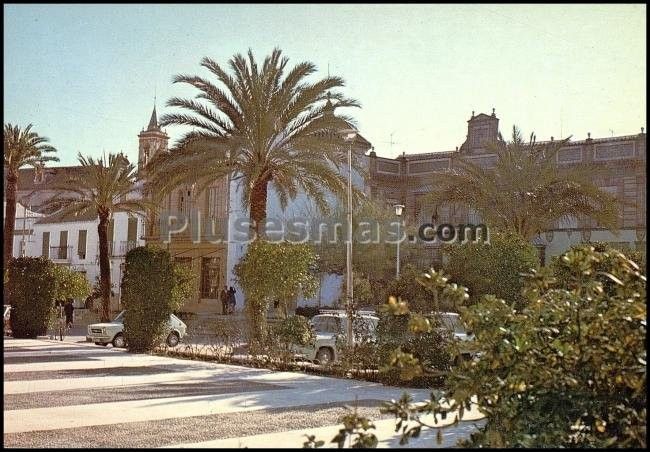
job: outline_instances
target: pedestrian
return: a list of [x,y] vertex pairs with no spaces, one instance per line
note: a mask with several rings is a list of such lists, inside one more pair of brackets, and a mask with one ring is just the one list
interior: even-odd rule
[[226,315],[228,313],[229,303],[229,295],[228,288],[225,284],[224,286],[220,293],[220,298],[222,306],[222,314]]
[[74,307],[72,301],[68,300],[64,306],[64,310],[66,319],[66,326],[67,328],[71,328],[73,324],[73,319]]
[[236,304],[236,298],[235,296],[236,290],[234,287],[230,286],[229,292],[229,311],[230,313],[234,313],[235,308]]

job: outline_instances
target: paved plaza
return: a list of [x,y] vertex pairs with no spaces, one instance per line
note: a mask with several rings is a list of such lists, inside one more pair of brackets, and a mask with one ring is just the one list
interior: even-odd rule
[[[63,342],[48,340],[18,340],[4,338],[4,447],[301,447],[307,433],[329,442],[341,426],[340,417],[346,413],[344,406],[357,405],[359,413],[376,421],[379,447],[397,446],[399,438],[394,432],[394,420],[379,413],[378,406],[381,401],[400,397],[402,389],[356,380],[331,378],[292,372],[282,372],[140,354],[131,354],[124,350],[97,346],[68,338]],[[462,436],[468,436],[481,422],[479,412],[470,412],[465,422],[443,430],[443,444],[435,444],[436,430],[424,429],[422,437],[410,443],[410,447],[450,447]],[[427,390],[411,390],[416,399],[426,398]]]

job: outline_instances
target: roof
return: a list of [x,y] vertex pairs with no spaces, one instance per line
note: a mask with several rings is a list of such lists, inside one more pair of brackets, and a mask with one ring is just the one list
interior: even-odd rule
[[21,192],[37,190],[49,189],[54,185],[58,185],[62,184],[71,177],[76,177],[83,176],[85,169],[81,166],[70,166],[66,167],[46,167],[42,170],[44,178],[42,182],[39,183],[35,182],[35,174],[36,170],[32,167],[19,169],[18,186],[18,191]]
[[147,129],[147,131],[155,131],[160,130],[158,123],[156,109],[155,104],[154,106],[150,120]]
[[468,120],[468,122],[472,121],[481,120],[492,119],[496,119],[496,116],[491,116],[484,113],[477,114],[479,115],[474,116]]
[[35,224],[65,223],[72,222],[91,222],[97,220],[97,212],[92,211],[82,215],[63,215],[59,212],[44,217],[35,222]]

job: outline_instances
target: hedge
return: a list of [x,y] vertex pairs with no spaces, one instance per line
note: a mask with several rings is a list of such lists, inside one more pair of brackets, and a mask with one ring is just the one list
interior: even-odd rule
[[178,310],[190,293],[192,275],[183,267],[173,263],[168,252],[160,248],[147,246],[134,248],[127,253],[125,259],[125,270],[121,285],[122,293],[122,303],[126,310],[124,318],[124,332],[128,350],[137,352],[148,351],[165,340],[166,324],[171,314]]
[[9,264],[8,287],[12,307],[10,320],[13,337],[18,338],[35,338],[46,333],[50,318],[53,313],[57,290],[57,286],[55,274],[56,266],[53,262],[43,257],[34,258],[30,257],[22,257],[11,260]]

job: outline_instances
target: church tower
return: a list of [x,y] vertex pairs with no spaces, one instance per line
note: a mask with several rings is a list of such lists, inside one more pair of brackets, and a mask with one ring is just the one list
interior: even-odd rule
[[139,147],[138,172],[142,174],[143,169],[148,163],[158,152],[167,150],[169,137],[159,126],[157,116],[155,104],[153,110],[147,129],[143,129],[139,135]]

